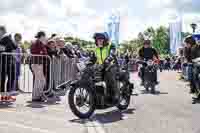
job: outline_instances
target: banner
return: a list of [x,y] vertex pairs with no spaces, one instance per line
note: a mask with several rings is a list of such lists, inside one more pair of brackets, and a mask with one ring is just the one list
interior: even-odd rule
[[171,54],[177,54],[177,50],[181,47],[182,47],[182,23],[181,21],[177,21],[177,22],[170,23],[169,28],[170,26],[170,50]]
[[118,46],[119,42],[119,35],[120,21],[120,17],[116,15],[111,15],[109,18],[107,26],[107,31],[110,38],[110,41],[117,46]]
[[196,41],[199,45],[200,42],[200,34],[193,34],[192,36]]

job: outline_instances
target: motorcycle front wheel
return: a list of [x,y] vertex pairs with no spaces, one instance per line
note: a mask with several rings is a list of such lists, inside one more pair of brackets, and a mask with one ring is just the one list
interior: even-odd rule
[[122,88],[126,86],[122,83],[121,84],[122,86],[120,90],[120,99],[118,104],[117,107],[119,110],[126,110],[128,107],[130,103],[131,97],[131,90],[129,89],[131,89],[128,85],[127,88]]
[[69,105],[71,110],[74,114],[76,116],[81,119],[85,119],[90,118],[90,116],[94,113],[95,109],[94,94],[92,90],[92,89],[84,87],[72,87],[70,90],[68,98]]
[[151,87],[151,93],[153,94],[157,93],[155,91],[155,84],[152,84]]

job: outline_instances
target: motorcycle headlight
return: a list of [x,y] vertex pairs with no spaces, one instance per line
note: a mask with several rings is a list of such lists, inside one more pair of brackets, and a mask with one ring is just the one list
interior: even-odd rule
[[147,64],[148,66],[152,66],[153,65],[153,61],[148,61]]

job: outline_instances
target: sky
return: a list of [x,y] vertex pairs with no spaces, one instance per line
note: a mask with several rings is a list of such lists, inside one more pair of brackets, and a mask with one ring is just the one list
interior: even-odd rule
[[183,22],[183,31],[191,32],[190,24],[193,22],[200,23],[200,0],[1,0],[0,9],[0,25],[6,25],[8,32],[13,33],[17,32],[22,33],[25,40],[33,39],[35,35],[38,31],[42,30],[46,32],[50,35],[52,33],[59,33],[61,36],[66,34],[76,36],[84,39],[91,40],[94,32],[101,32],[105,30],[107,21],[109,16],[113,13],[119,12],[121,20],[120,23],[120,40],[128,40],[136,37],[138,33],[143,31],[146,28],[150,26],[157,27],[161,25],[168,26],[169,22],[177,18],[177,16],[182,16]]

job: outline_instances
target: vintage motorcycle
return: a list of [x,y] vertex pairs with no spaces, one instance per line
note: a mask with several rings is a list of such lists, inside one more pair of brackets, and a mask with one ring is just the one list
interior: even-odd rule
[[[132,91],[134,87],[134,85],[129,82],[129,73],[127,69],[126,68],[128,67],[120,67],[116,61],[114,63],[110,63],[106,68],[106,69],[101,66],[103,65],[96,65],[92,63],[89,61],[79,61],[81,62],[77,63],[77,67],[79,70],[79,78],[76,80],[71,82],[70,84],[69,91],[68,100],[71,111],[78,117],[82,119],[84,119],[88,118],[93,114],[96,109],[105,109],[116,106],[119,110],[123,110],[127,109],[130,103]],[[108,89],[106,83],[104,80],[102,70],[103,68],[105,72],[106,71],[114,70],[114,75],[116,79],[117,85],[117,87],[119,91],[119,101],[115,102],[109,100],[113,97],[111,93],[109,87]],[[65,88],[69,85],[68,83],[66,83],[59,87]]]

